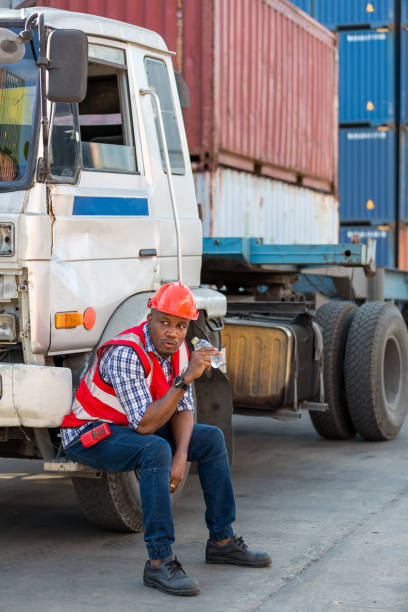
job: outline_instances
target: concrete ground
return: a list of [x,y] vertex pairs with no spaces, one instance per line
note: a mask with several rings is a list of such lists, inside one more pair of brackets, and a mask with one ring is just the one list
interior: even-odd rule
[[175,598],[142,586],[142,573],[146,556],[142,536],[101,532],[82,517],[68,479],[41,473],[41,463],[18,460],[0,460],[0,612],[6,612],[141,611],[190,611],[276,612],[377,611],[408,612],[408,425],[392,443],[368,443],[357,439],[347,442],[330,442],[317,437],[307,416],[301,422],[284,424],[265,418],[234,417],[236,440],[236,457],[233,474],[238,510],[236,532],[244,536],[251,547],[270,551],[274,560],[271,569],[251,569],[206,565],[203,560],[206,532],[203,520],[203,505],[197,475],[191,475],[175,510],[177,541],[175,551],[187,571],[199,580],[202,594],[195,598]]

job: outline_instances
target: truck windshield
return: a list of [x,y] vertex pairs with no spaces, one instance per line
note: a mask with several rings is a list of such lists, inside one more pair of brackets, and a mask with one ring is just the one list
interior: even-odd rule
[[[37,88],[38,74],[33,53],[34,48],[29,42],[26,46],[24,58],[13,64],[0,64],[0,189],[4,191],[8,188],[13,189],[24,186],[29,173],[28,162],[30,150],[33,145],[33,117]],[[22,28],[8,28],[18,33]]]

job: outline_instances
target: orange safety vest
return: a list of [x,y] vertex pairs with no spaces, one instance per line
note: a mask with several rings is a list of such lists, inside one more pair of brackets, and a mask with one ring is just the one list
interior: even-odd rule
[[82,379],[75,396],[71,411],[63,420],[61,427],[78,427],[91,421],[102,421],[122,425],[128,425],[129,421],[124,410],[116,396],[113,386],[103,382],[99,372],[99,364],[102,350],[106,347],[115,345],[122,346],[130,346],[137,354],[144,368],[145,374],[153,401],[161,398],[167,392],[175,377],[183,372],[188,363],[189,355],[185,341],[181,346],[171,357],[171,383],[169,384],[158,360],[153,352],[146,351],[145,346],[146,342],[143,330],[144,323],[116,335],[112,340],[104,343],[98,350],[97,355],[91,368]]

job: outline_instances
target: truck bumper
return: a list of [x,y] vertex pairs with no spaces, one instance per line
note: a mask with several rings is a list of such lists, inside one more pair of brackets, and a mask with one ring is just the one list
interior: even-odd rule
[[72,401],[72,378],[71,371],[67,368],[48,367],[23,364],[2,364],[0,366],[0,427],[7,427],[22,426],[38,428],[59,427],[65,415],[70,412]]

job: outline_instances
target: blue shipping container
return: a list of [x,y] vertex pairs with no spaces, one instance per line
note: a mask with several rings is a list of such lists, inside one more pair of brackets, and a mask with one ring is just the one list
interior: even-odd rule
[[[400,83],[400,118],[401,124],[408,124],[408,31],[405,29],[401,29],[401,53],[400,76],[401,74]],[[408,5],[407,0],[404,0],[404,4]]]
[[340,67],[339,116],[340,123],[366,123],[373,126],[389,124],[395,121],[395,81],[394,77],[395,65],[395,34],[391,32],[381,32],[366,30],[354,30],[340,33]]
[[396,212],[395,165],[395,130],[386,128],[341,128],[339,134],[339,182],[340,204],[340,220],[348,222],[369,222],[375,224],[394,221]]
[[[339,27],[346,26],[354,26],[377,27],[388,25],[396,22],[396,13],[395,0],[315,0],[314,7],[314,17],[329,29],[335,30]],[[402,0],[403,5],[406,0]]]
[[378,226],[344,226],[340,227],[340,243],[348,243],[352,241],[353,236],[358,235],[362,243],[366,244],[367,238],[372,238],[376,240],[376,265],[395,268],[395,229],[386,225],[380,225]]
[[408,24],[408,4],[407,0],[400,0],[401,4],[401,24],[406,25],[404,24]]
[[312,4],[312,0],[290,0],[290,1],[305,12],[309,14],[312,14],[312,7],[311,9]]
[[400,220],[408,224],[408,131],[408,126],[404,126],[406,127],[401,129],[400,146],[400,170],[399,193],[400,200],[399,204],[400,206],[399,212]]

